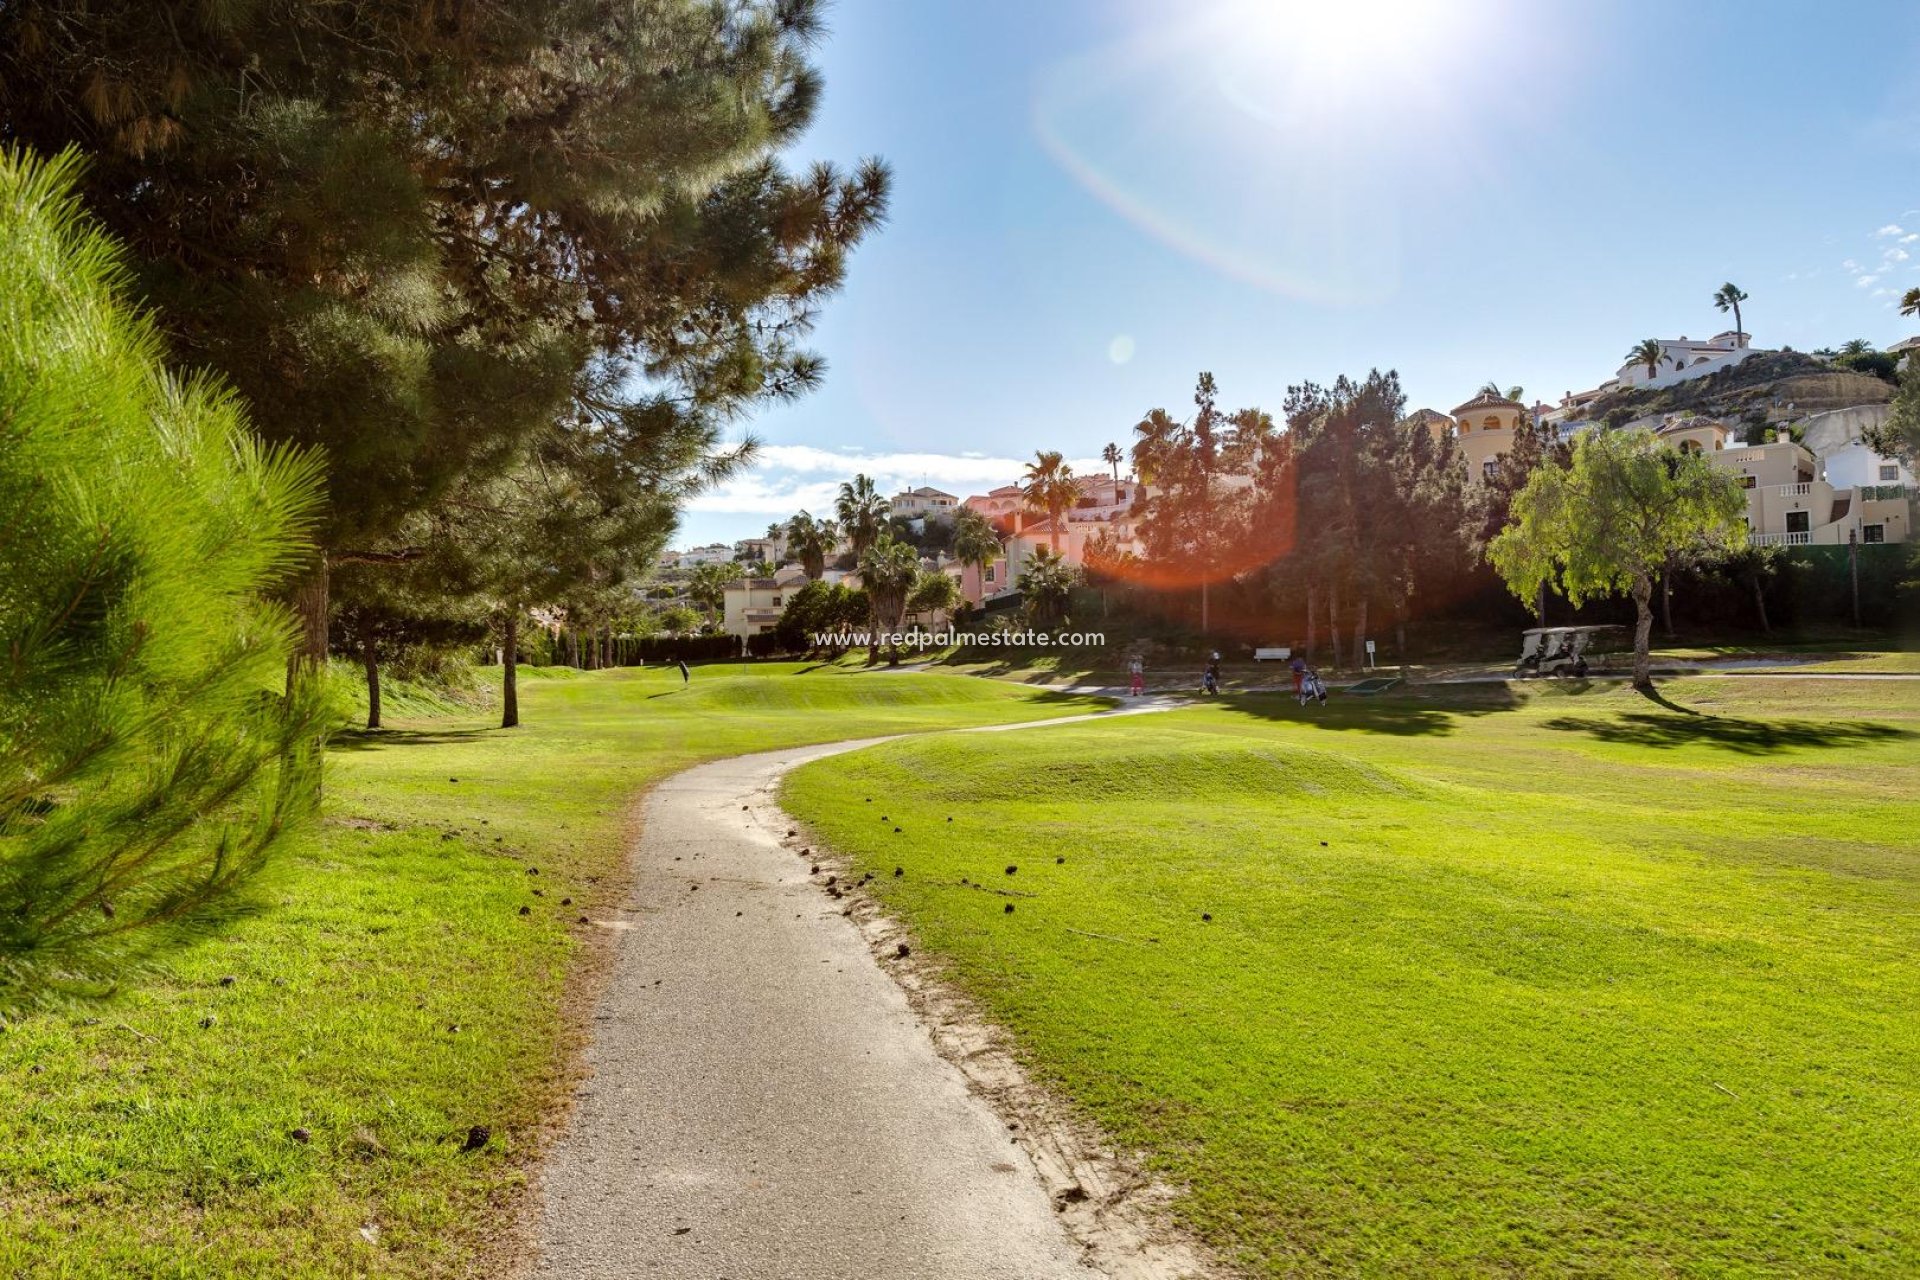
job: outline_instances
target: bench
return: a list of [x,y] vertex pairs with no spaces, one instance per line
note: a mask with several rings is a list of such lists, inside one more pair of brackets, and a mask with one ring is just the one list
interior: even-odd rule
[[1264,647],[1255,649],[1253,656],[1255,661],[1285,661],[1291,658],[1291,649],[1286,647]]

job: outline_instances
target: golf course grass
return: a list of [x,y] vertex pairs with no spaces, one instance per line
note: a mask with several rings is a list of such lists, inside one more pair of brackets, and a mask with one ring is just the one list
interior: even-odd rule
[[956,735],[886,745],[802,767],[786,783],[786,806],[876,880],[881,903],[1012,1038],[1030,1068],[1183,1191],[1179,1212],[1229,1259],[1255,1275],[1913,1276],[1920,1271],[1920,686],[1920,682],[1675,679],[1654,702],[1619,686],[1442,689],[1300,710],[1289,697],[1249,695],[1208,707],[1005,735]]
[[1029,719],[1091,709],[1096,703],[955,676],[819,671],[772,664],[697,668],[687,687],[675,672],[525,673],[522,729],[498,731],[492,713],[399,720],[396,731],[341,736],[331,758],[324,824],[289,853],[259,895],[261,909],[136,979],[114,998],[0,1025],[0,1276],[34,1279],[496,1275],[486,1249],[510,1229],[528,1153],[563,1101],[571,1045],[566,996],[578,997],[600,915],[617,903],[633,800],[652,781],[695,762],[748,751],[882,733]]

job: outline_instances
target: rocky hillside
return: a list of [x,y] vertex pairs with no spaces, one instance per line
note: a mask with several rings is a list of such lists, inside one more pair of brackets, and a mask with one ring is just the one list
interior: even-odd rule
[[1717,418],[1732,424],[1798,420],[1833,409],[1887,403],[1895,388],[1876,377],[1834,368],[1797,351],[1758,354],[1736,366],[1675,386],[1651,390],[1630,388],[1598,399],[1592,416],[1615,424],[1673,414],[1697,414]]

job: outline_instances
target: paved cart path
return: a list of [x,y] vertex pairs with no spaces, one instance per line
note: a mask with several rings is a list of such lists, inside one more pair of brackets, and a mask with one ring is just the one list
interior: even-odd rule
[[[659,784],[647,800],[631,895],[614,923],[623,933],[587,1055],[591,1074],[545,1172],[537,1275],[695,1280],[845,1280],[849,1277],[976,1280],[1098,1277],[1062,1224],[1028,1156],[933,1042],[841,906],[808,880],[808,865],[778,843],[788,824],[772,799],[780,775],[801,763],[884,740],[869,739],[734,758],[690,769]],[[1110,715],[1176,706],[1155,698]],[[1076,716],[1006,728],[1037,728],[1099,717]]]

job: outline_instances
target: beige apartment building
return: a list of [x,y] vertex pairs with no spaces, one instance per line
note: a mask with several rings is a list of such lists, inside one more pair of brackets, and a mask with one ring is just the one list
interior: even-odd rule
[[784,583],[774,578],[746,578],[730,584],[725,589],[723,612],[723,628],[727,633],[743,639],[751,635],[772,630],[780,618],[786,595],[804,585],[805,579],[802,574],[800,580],[792,583]]
[[1711,456],[1715,463],[1739,474],[1748,497],[1748,528],[1754,545],[1828,545],[1901,543],[1909,540],[1911,512],[1907,488],[1904,483],[1835,485],[1812,452],[1781,430],[1772,444],[1723,446]]
[[[1821,457],[1780,429],[1772,442],[1750,446],[1736,442],[1726,424],[1703,416],[1672,418],[1655,429],[1655,434],[1678,449],[1703,455],[1740,476],[1748,501],[1747,523],[1753,545],[1846,545],[1851,538],[1864,545],[1902,543],[1912,538],[1911,475],[1895,461],[1876,456],[1857,438],[1845,440]],[[1528,408],[1502,396],[1482,395],[1455,408],[1452,418],[1420,409],[1408,419],[1437,434],[1455,432],[1471,478],[1481,482],[1495,475]]]

